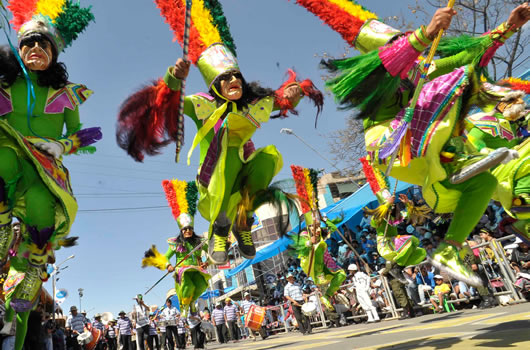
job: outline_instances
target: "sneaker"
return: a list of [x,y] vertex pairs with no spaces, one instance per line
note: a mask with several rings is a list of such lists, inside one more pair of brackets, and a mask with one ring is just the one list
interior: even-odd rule
[[220,225],[217,220],[213,225],[213,231],[209,241],[209,247],[208,252],[209,258],[212,263],[216,265],[222,265],[228,263],[228,249],[229,245],[228,240],[228,235],[230,228],[230,223],[228,220],[228,224]]
[[433,266],[438,269],[447,272],[450,277],[454,278],[474,287],[478,287],[482,286],[482,280],[477,276],[460,260],[457,248],[444,242],[442,242],[433,254],[433,258],[428,258]]
[[249,224],[253,218],[250,218],[247,222],[247,227],[243,229],[235,228],[232,231],[238,243],[238,248],[242,256],[249,260],[254,258],[256,254],[256,249],[253,242],[252,235],[250,228],[251,223]]
[[510,150],[506,147],[502,147],[495,150],[483,158],[472,164],[464,167],[449,177],[449,182],[452,184],[459,184],[489,169],[494,167],[499,164],[510,154]]

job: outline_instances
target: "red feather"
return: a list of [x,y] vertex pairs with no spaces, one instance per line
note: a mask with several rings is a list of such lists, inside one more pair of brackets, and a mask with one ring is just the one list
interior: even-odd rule
[[311,80],[307,79],[301,82],[296,80],[297,76],[294,70],[288,69],[288,78],[275,92],[275,104],[280,107],[280,111],[278,115],[273,116],[272,118],[276,118],[280,117],[283,118],[287,117],[289,112],[295,115],[299,115],[290,101],[284,97],[285,89],[294,83],[298,84],[302,90],[302,94],[310,99],[314,104],[317,109],[315,124],[316,128],[319,113],[321,113],[323,106],[323,95],[320,90],[317,89]]
[[338,6],[326,0],[296,0],[296,3],[304,7],[324,21],[329,26],[335,31],[339,33],[348,44],[352,46],[361,28],[365,21],[356,18]]
[[374,170],[365,157],[359,159],[361,162],[363,167],[363,171],[372,191],[374,194],[378,193],[380,189],[381,189],[377,180],[375,176]]
[[[165,146],[172,140],[175,141],[174,136],[178,127],[174,126],[174,121],[169,120],[177,117],[178,112],[172,110],[178,110],[180,98],[180,92],[170,90],[162,80],[159,80],[144,88],[127,98],[122,105],[119,112],[118,118],[117,133],[116,131],[118,145],[137,161],[143,161],[144,154],[153,155],[159,154],[161,148]],[[166,133],[170,139],[166,139]],[[168,125],[171,129],[167,129]]]
[[[177,40],[182,47],[183,42],[185,19],[185,2],[181,0],[155,0],[157,7],[161,10],[161,15],[165,18],[165,22],[168,23],[174,34],[174,40]],[[200,55],[207,47],[202,41],[199,32],[193,24],[193,20],[191,20],[188,57],[193,64],[195,65]]]
[[291,168],[298,196],[299,195],[301,208],[303,213],[309,212],[311,209],[309,205],[309,201],[308,194],[306,189],[305,184],[306,179],[304,173],[303,168],[299,166],[291,165]]
[[14,30],[18,31],[22,25],[31,19],[36,10],[36,5],[39,0],[19,0],[17,1],[11,1],[7,7],[13,14],[13,18],[11,21]]
[[163,180],[162,183],[166,197],[166,198],[171,209],[174,217],[177,221],[181,211],[176,198],[176,194],[173,185],[170,180]]

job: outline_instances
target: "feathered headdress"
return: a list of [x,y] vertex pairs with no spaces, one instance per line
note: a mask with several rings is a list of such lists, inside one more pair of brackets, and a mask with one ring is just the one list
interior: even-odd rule
[[318,188],[317,190],[318,183],[318,171],[314,169],[306,168],[300,167],[302,166],[291,165],[292,174],[295,182],[296,190],[300,200],[301,207],[303,214],[313,210],[318,210]]
[[379,201],[380,205],[375,209],[364,208],[364,211],[371,215],[373,215],[376,220],[380,222],[388,219],[388,214],[394,204],[388,201],[391,195],[389,191],[389,183],[387,178],[381,170],[373,167],[367,159],[364,157],[360,159],[366,179],[369,184],[372,191]]
[[39,33],[47,37],[54,46],[58,53],[62,51],[72,43],[84,29],[88,26],[89,22],[94,20],[94,17],[90,10],[92,7],[82,8],[79,3],[71,0],[10,0],[8,7],[13,14],[12,24],[14,29],[18,32],[18,38],[19,42],[32,33]]
[[505,79],[501,80],[498,84],[502,86],[506,86],[512,89],[513,90],[518,90],[523,91],[527,94],[530,94],[530,81],[512,77]]
[[193,219],[197,209],[198,193],[197,187],[194,181],[187,182],[175,179],[171,180],[163,180],[162,184],[169,205],[180,229],[194,225],[194,221]]

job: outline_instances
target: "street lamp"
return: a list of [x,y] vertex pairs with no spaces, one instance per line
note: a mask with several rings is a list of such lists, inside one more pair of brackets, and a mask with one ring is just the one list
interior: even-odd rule
[[[53,312],[52,313],[52,318],[54,322],[55,320],[55,308],[56,288],[56,279],[57,281],[56,275],[59,273],[60,269],[59,269],[61,265],[65,263],[67,261],[74,258],[75,256],[76,255],[71,255],[60,263],[56,265],[57,264],[53,264],[52,279],[52,294],[53,292],[52,301],[52,308]],[[69,266],[67,266],[62,269],[63,270]]]
[[[336,165],[329,160],[329,159],[324,156],[303,139],[296,134],[292,129],[286,128],[282,128],[279,133],[283,133],[289,135],[293,135],[313,151],[321,158],[331,165],[332,167],[340,173],[341,171],[340,169],[336,167]],[[355,180],[349,176],[345,176],[355,185],[356,184]]]

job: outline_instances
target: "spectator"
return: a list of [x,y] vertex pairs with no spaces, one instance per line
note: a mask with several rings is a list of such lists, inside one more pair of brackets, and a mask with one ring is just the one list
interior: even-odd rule
[[225,303],[224,312],[227,326],[230,334],[230,338],[236,343],[238,342],[240,338],[239,329],[237,324],[239,315],[239,305],[233,304],[231,298],[226,298]]
[[215,327],[216,327],[217,333],[218,341],[222,344],[227,342],[225,335],[227,331],[226,324],[225,315],[221,302],[217,302],[215,308],[212,312],[212,322]]
[[311,325],[309,320],[307,316],[302,313],[301,308],[304,300],[301,288],[298,284],[295,284],[295,279],[293,274],[289,273],[287,277],[288,282],[284,289],[284,295],[287,300],[291,302],[292,310],[299,327],[300,332],[304,335],[312,333]]
[[104,325],[101,323],[101,319],[102,315],[98,313],[94,316],[94,320],[93,325],[92,323],[93,328],[100,330],[101,334],[101,336],[100,340],[96,346],[96,348],[94,349],[98,350],[103,349],[104,343],[104,339],[105,339],[104,335],[105,329]]
[[157,324],[154,318],[150,318],[149,321],[149,326],[148,339],[147,338],[148,347],[152,350],[156,350],[154,349],[160,350],[160,346],[158,337],[157,328]]
[[[149,321],[148,317],[149,309],[143,301],[143,296],[139,293],[135,299],[137,303],[134,307],[134,310],[132,315],[135,322],[136,332],[136,341],[138,350],[144,350],[145,348],[144,343],[147,339],[149,334]],[[152,349],[149,347],[150,350],[154,350]]]
[[86,318],[82,314],[78,314],[76,306],[71,306],[70,311],[71,315],[67,319],[66,324],[66,328],[69,334],[71,335],[73,348],[75,350],[81,350],[81,348],[77,341],[77,337],[84,332],[84,329],[87,322]]
[[118,334],[122,348],[124,350],[133,350],[133,346],[131,338],[132,336],[132,332],[133,326],[131,321],[126,315],[125,311],[119,311],[119,318],[117,322]]
[[419,298],[418,291],[418,286],[416,283],[416,274],[412,267],[408,267],[404,269],[403,270],[403,275],[407,283],[405,284],[405,288],[407,292],[408,297],[415,303],[417,304],[419,303],[421,299]]
[[416,274],[416,281],[418,288],[418,292],[420,300],[420,305],[426,305],[425,292],[429,292],[433,290],[436,285],[434,279],[434,272],[428,271],[425,265],[422,265],[419,269],[419,273]]
[[516,272],[516,279],[515,286],[521,290],[525,292],[530,289],[530,250],[528,245],[519,238],[516,238],[517,248],[512,251],[511,260],[511,265]]
[[435,286],[433,294],[430,299],[436,311],[443,312],[443,305],[445,296],[451,294],[451,288],[448,284],[444,283],[442,275],[435,275],[434,278],[436,286]]
[[370,297],[371,281],[370,277],[365,273],[359,270],[356,264],[351,264],[348,268],[354,275],[352,281],[354,289],[355,288],[357,299],[361,306],[365,312],[368,318],[368,323],[376,322],[380,321],[380,319],[377,310],[373,304]]

